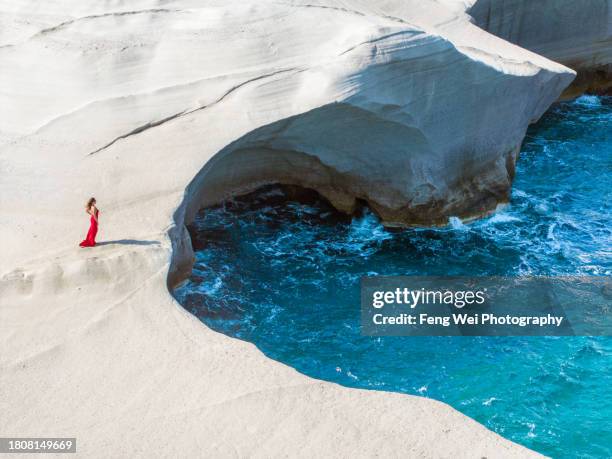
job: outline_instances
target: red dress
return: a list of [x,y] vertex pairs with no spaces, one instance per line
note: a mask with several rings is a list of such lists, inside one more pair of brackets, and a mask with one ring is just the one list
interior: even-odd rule
[[[80,243],[80,247],[92,247],[96,245],[95,239],[98,229],[98,223],[95,217],[92,215],[90,219],[90,226],[85,240]],[[99,211],[96,211],[96,215],[99,219]]]

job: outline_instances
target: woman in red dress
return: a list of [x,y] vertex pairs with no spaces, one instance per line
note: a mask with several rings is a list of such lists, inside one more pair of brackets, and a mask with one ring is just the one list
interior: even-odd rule
[[98,229],[98,225],[99,211],[96,206],[96,201],[94,197],[91,197],[88,201],[85,207],[87,214],[91,215],[90,222],[90,226],[85,240],[80,243],[80,247],[92,247],[96,245],[95,239]]

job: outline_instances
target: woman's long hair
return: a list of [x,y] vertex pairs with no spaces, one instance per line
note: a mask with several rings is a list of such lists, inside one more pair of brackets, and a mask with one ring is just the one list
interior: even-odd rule
[[85,207],[87,211],[89,210],[96,201],[97,200],[93,197],[90,197],[87,202]]

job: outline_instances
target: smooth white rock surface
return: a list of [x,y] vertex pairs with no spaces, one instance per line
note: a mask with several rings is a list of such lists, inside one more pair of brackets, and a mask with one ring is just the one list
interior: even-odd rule
[[[238,1],[6,1],[0,1],[0,347],[0,430],[4,436],[76,436],[83,456],[267,456],[272,455],[521,457],[535,454],[507,441],[442,403],[405,395],[349,389],[311,379],[263,356],[254,346],[211,331],[172,300],[165,283],[170,272],[172,281],[190,265],[191,247],[184,225],[201,204],[275,180],[314,186],[340,207],[349,209],[355,196],[366,199],[389,221],[435,220],[451,212],[478,214],[491,209],[509,190],[514,157],[529,122],[536,120],[572,80],[573,71],[478,29],[458,2],[342,1],[306,2]],[[99,241],[107,243],[94,249],[77,248],[89,225],[82,206],[88,196],[95,195],[101,208]]]
[[537,0],[472,0],[473,4],[467,11],[480,27],[504,39],[568,66],[578,72],[578,77],[566,95],[575,95],[587,90],[596,91],[604,91],[612,89],[612,0]]

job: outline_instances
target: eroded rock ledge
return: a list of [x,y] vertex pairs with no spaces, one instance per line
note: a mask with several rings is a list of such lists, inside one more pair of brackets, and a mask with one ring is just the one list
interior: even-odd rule
[[[384,9],[356,3],[355,10],[323,9],[354,20],[352,44],[338,45],[333,58],[305,67],[296,66],[267,78],[267,74],[249,81],[265,80],[265,93],[274,95],[265,104],[282,108],[264,123],[251,123],[252,128],[217,152],[189,184],[182,207],[176,213],[177,229],[190,222],[198,209],[271,183],[291,184],[315,189],[340,210],[351,213],[357,200],[365,200],[387,226],[445,225],[452,215],[466,219],[485,215],[509,199],[517,156],[528,125],[538,119],[572,81],[576,74],[568,68],[498,38],[473,25],[467,15],[445,10],[427,22],[427,16],[411,17],[406,2],[386,2]],[[175,261],[169,280],[171,286],[189,272],[192,254],[186,230],[176,236]],[[255,87],[252,94],[243,95],[245,110],[258,112],[251,104],[261,96]],[[368,15],[374,15],[375,24],[360,22]],[[273,42],[282,51],[283,42]]]
[[[190,185],[190,215],[201,206],[218,203],[222,199],[272,183],[293,184],[316,189],[341,211],[351,212],[357,199],[365,200],[387,225],[444,225],[451,216],[470,218],[485,215],[508,200],[519,148],[529,123],[538,119],[575,76],[567,69],[542,60],[539,67],[532,62],[512,63],[508,72],[503,60],[460,50],[448,40],[422,33],[417,39],[393,34],[384,35],[363,46],[346,60],[368,64],[357,73],[338,73],[334,65],[318,70],[331,86],[342,87],[351,83],[351,91],[324,105],[257,128],[228,145],[211,159]],[[295,85],[302,88],[309,83],[302,82]],[[295,79],[309,78],[296,74]]]
[[358,200],[366,201],[386,225],[445,225],[451,215],[466,218],[481,216],[491,211],[500,203],[508,201],[519,145],[502,146],[483,155],[473,150],[458,152],[455,162],[435,156],[427,138],[421,130],[381,118],[377,114],[343,103],[337,103],[257,129],[222,150],[201,173],[192,186],[196,191],[191,212],[202,206],[215,204],[232,196],[249,192],[264,185],[275,183],[296,185],[317,190],[338,209],[347,213],[353,213]]

